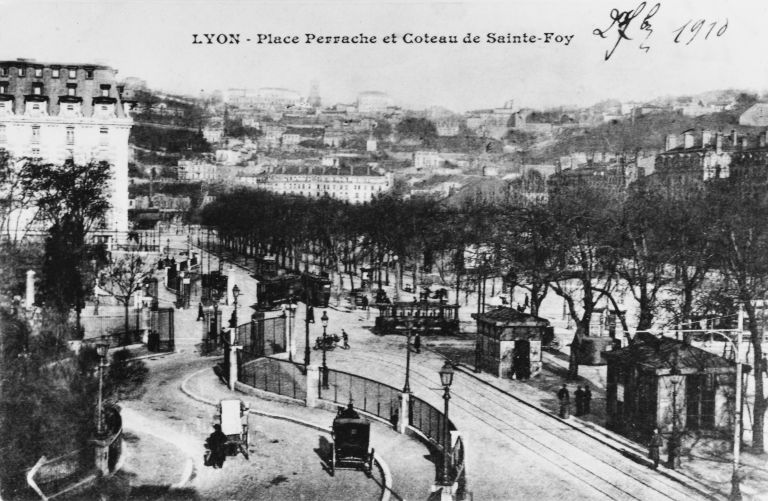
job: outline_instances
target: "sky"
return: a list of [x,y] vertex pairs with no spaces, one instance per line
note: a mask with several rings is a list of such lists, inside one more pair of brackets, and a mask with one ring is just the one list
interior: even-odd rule
[[[768,32],[761,26],[768,17],[768,2],[761,0],[670,0],[647,2],[618,0],[422,1],[327,0],[323,1],[167,0],[82,0],[76,1],[0,0],[5,20],[0,35],[0,59],[33,58],[41,62],[102,62],[119,69],[118,78],[133,76],[147,80],[149,87],[192,95],[230,88],[286,87],[307,95],[312,81],[316,81],[324,104],[354,101],[360,91],[375,90],[388,93],[399,105],[411,108],[440,106],[456,111],[496,107],[511,99],[519,107],[584,106],[606,99],[647,100],[658,96],[692,94],[715,89],[736,88],[762,92],[768,89]],[[378,37],[375,44],[330,44],[306,43],[306,34],[325,36],[365,34]],[[239,34],[240,44],[193,44],[193,33],[205,41],[204,34]],[[406,35],[457,35],[459,43],[405,43]],[[620,38],[616,23],[610,29],[612,8],[630,19],[618,46],[606,61],[606,54]],[[487,34],[530,36],[540,38],[532,43],[492,43]],[[255,43],[259,35],[299,37],[299,44]],[[468,32],[480,42],[461,43]],[[396,41],[384,43],[384,37],[393,35]],[[548,44],[543,39],[546,33],[553,33]],[[593,31],[603,30],[604,39]]]

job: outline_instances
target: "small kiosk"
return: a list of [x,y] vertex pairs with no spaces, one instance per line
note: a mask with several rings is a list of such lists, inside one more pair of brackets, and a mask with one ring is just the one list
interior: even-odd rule
[[[685,430],[707,431],[722,433],[733,430],[732,403],[736,385],[736,364],[732,361],[678,340],[639,333],[628,347],[604,354],[608,364],[607,370],[606,402],[608,419],[607,426],[631,438],[647,439],[656,427],[664,434]],[[744,365],[744,373],[749,372],[749,367]]]
[[554,330],[548,320],[521,312],[516,309],[507,307],[500,307],[481,314],[474,314],[477,324],[476,353],[476,362],[479,369],[497,376],[525,380],[540,373],[542,365],[542,346],[551,342],[554,337]]

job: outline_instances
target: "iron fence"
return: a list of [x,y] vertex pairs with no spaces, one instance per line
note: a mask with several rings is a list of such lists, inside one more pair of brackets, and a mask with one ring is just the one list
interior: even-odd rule
[[328,388],[323,388],[321,376],[318,387],[319,397],[341,405],[345,405],[351,402],[355,407],[378,417],[388,420],[392,420],[399,408],[400,390],[376,381],[350,373],[328,369]]
[[236,328],[235,337],[236,343],[242,347],[242,350],[258,357],[269,356],[280,353],[286,352],[286,318],[282,317],[276,317],[265,319],[255,319],[248,323],[240,325]]
[[304,401],[307,393],[306,382],[303,366],[286,360],[267,357],[260,357],[251,353],[238,350],[238,380],[242,383],[258,389]]
[[410,401],[408,421],[409,425],[420,431],[430,440],[445,451],[446,425],[448,425],[450,430],[455,429],[451,423],[446,419],[445,415],[433,406],[415,396],[411,396]]

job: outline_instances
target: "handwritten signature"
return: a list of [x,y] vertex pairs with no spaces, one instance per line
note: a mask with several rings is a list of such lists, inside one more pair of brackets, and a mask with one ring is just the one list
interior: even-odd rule
[[[632,22],[646,11],[647,4],[644,0],[635,9],[626,11],[621,11],[615,8],[610,11],[611,24],[604,30],[597,28],[593,30],[593,34],[605,39],[614,27],[616,28],[616,37],[614,45],[605,54],[605,60],[610,59],[616,49],[623,40],[633,40],[626,34]],[[640,44],[640,49],[646,52],[651,48],[645,43],[653,32],[652,26],[650,21],[653,16],[657,14],[660,8],[660,3],[655,3],[645,14],[641,21],[639,29],[646,33]]]

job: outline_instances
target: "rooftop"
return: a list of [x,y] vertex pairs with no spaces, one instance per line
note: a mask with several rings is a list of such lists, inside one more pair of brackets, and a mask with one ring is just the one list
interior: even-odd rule
[[682,374],[686,374],[702,372],[732,372],[735,368],[735,363],[722,357],[681,341],[664,337],[660,338],[648,333],[639,333],[628,347],[604,354],[609,361],[623,365],[638,365],[659,375],[669,374],[677,370]]
[[545,319],[529,314],[521,312],[514,308],[506,307],[500,307],[488,311],[479,315],[473,315],[477,320],[482,321],[500,324],[524,324],[549,325],[549,321]]

